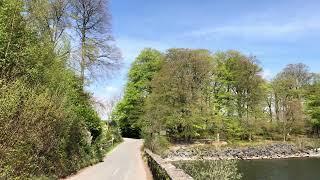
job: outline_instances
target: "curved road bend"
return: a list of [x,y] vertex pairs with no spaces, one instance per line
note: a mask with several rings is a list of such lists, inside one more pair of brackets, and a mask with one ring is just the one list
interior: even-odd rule
[[143,141],[138,139],[134,139],[124,138],[124,142],[120,144],[114,149],[104,158],[104,162],[99,163],[95,165],[85,168],[81,170],[76,174],[65,179],[67,180],[144,180],[151,179],[151,177],[143,161],[140,148],[141,149]]

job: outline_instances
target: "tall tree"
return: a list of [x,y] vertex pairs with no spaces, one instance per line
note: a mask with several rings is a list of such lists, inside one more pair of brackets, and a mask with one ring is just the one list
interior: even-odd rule
[[120,57],[120,53],[118,49],[112,44],[113,38],[111,34],[111,29],[109,9],[109,4],[108,0],[71,0],[72,15],[73,23],[74,27],[79,38],[80,51],[79,66],[80,72],[80,76],[83,86],[85,83],[85,77],[92,77],[96,78],[102,75],[106,75],[106,73],[113,69],[118,68],[119,64]]
[[[58,48],[59,43],[62,38],[65,34],[66,29],[69,28],[69,10],[68,12],[69,4],[69,0],[26,0],[27,12],[27,17],[28,25],[32,28],[38,31],[40,36],[47,36],[48,38],[55,47]],[[45,39],[46,37],[42,38]]]
[[163,61],[163,55],[159,51],[152,49],[143,49],[139,55],[133,63],[128,75],[128,82],[125,88],[125,93],[123,98],[118,104],[115,109],[113,113],[113,119],[119,123],[123,136],[128,137],[140,137],[140,120],[144,112],[144,106],[145,100],[152,91],[151,82],[155,74],[159,71],[162,65]]
[[320,74],[314,74],[312,80],[311,85],[307,87],[306,92],[306,103],[307,107],[306,108],[306,112],[309,116],[312,127],[312,129],[313,133],[319,137],[320,137]]
[[145,119],[151,130],[150,134],[159,134],[161,130],[168,132],[168,136],[173,140],[183,140],[188,141],[195,137],[199,136],[200,132],[204,129],[204,122],[208,117],[204,112],[206,104],[203,93],[205,88],[206,82],[209,78],[212,57],[209,51],[205,50],[179,49],[168,49],[166,56],[166,60],[163,67],[152,81],[152,85],[153,89],[152,93],[148,99]]
[[267,82],[269,83],[266,83],[265,90],[266,92],[265,101],[267,108],[267,110],[266,110],[269,117],[270,122],[272,122],[274,117],[273,116],[274,112],[273,114],[274,106],[274,95],[271,83]]
[[303,112],[303,96],[306,86],[310,83],[311,75],[306,65],[299,63],[301,64],[290,64],[285,67],[282,72],[279,73],[273,81],[273,87],[275,95],[275,111],[280,130],[283,136],[283,140],[286,141],[291,132],[297,131],[301,131],[301,127],[303,127],[305,123],[305,116]]
[[251,56],[246,56],[236,51],[228,51],[225,53],[217,53],[215,56],[218,65],[214,74],[214,79],[213,84],[215,89],[213,93],[218,104],[220,104],[219,111],[223,111],[226,116],[230,118],[236,117],[241,122],[243,127],[247,130],[248,134],[247,135],[249,140],[252,140],[252,135],[255,131],[256,124],[263,109],[261,104],[264,93],[264,81],[261,76],[262,68],[257,63],[255,57]]

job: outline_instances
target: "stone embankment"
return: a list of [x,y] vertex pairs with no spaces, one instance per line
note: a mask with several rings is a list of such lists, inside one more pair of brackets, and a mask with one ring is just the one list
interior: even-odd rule
[[181,146],[177,148],[171,150],[163,157],[168,161],[188,160],[205,159],[209,160],[230,159],[279,159],[286,158],[309,157],[320,157],[320,151],[312,149],[304,148],[303,149],[291,144],[279,143],[277,144],[273,144],[262,146],[257,147],[235,148],[221,148],[221,149],[213,147],[195,147]]
[[166,161],[163,159],[158,155],[151,152],[150,150],[146,149],[145,150],[145,155],[147,159],[148,165],[152,173],[154,179],[157,180],[163,180],[161,179],[170,180],[193,180],[193,178],[187,174],[182,170],[177,168],[172,164],[171,163]]

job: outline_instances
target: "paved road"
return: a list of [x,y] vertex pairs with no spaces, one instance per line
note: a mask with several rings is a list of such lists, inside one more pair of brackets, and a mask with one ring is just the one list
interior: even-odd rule
[[95,165],[84,169],[79,172],[75,175],[66,179],[68,180],[145,180],[150,179],[146,168],[141,156],[141,152],[140,150],[143,144],[142,140],[124,138],[124,142],[119,145],[111,152],[105,157],[104,162]]

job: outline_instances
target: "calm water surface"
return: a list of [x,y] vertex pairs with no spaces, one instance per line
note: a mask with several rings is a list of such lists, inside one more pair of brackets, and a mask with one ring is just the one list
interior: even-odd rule
[[243,180],[320,180],[320,158],[296,158],[294,159],[268,160],[254,160],[246,161],[248,160],[239,161],[238,167],[243,176]]

